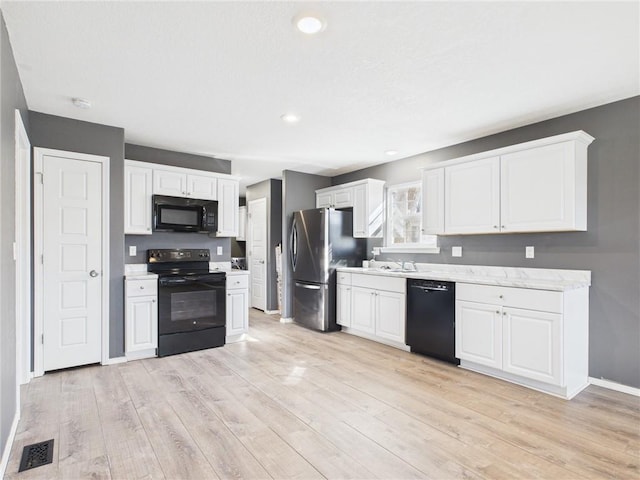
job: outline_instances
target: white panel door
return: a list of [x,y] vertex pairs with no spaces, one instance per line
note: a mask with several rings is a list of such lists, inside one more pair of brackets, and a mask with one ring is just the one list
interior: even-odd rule
[[426,235],[444,234],[445,223],[444,216],[444,168],[430,170],[425,170],[422,175],[423,215],[422,233]]
[[456,165],[445,168],[445,230],[446,234],[463,233],[498,233],[500,229],[500,157],[492,157],[485,159]]
[[502,318],[500,306],[462,301],[456,301],[456,357],[502,370]]
[[250,201],[248,207],[248,267],[250,271],[251,279],[251,307],[265,311],[266,307],[266,284],[267,266],[266,262],[267,254],[267,205],[266,198],[259,199]]
[[400,293],[383,291],[376,291],[376,335],[391,340],[404,344],[405,340],[405,295]]
[[101,362],[102,288],[102,249],[108,247],[102,245],[102,167],[100,163],[45,155],[43,161],[43,310],[44,314],[43,337],[43,363],[45,371],[92,363]]
[[140,297],[131,297],[126,299],[126,324],[127,330],[125,333],[125,350],[127,353],[140,350],[145,350],[157,348],[158,332],[158,314],[156,296],[142,296]]
[[226,307],[226,336],[238,335],[247,332],[248,326],[248,291],[244,289],[227,290]]
[[217,190],[218,178],[214,176],[198,175],[187,175],[187,195],[193,198],[209,200],[218,200]]
[[152,168],[133,166],[125,164],[125,182],[124,186],[125,192],[125,219],[124,234],[152,234],[152,184],[153,172]]
[[238,218],[239,196],[239,184],[237,180],[220,178],[218,181],[218,227],[217,236],[222,237],[235,237],[238,233]]
[[369,211],[367,193],[367,185],[359,185],[353,188],[353,236],[356,238],[365,238],[369,236],[370,224]]
[[561,364],[561,315],[557,314],[505,307],[503,311],[503,369],[508,372],[536,380],[557,385],[562,385]]
[[353,190],[350,188],[343,188],[334,192],[334,208],[345,208],[353,206],[353,196],[352,198]]
[[183,197],[187,194],[187,176],[183,173],[166,170],[153,169],[153,193],[163,195]]
[[351,326],[353,329],[373,334],[375,334],[375,317],[376,313],[375,308],[375,291],[371,289],[356,287],[352,287],[352,304],[351,313],[352,311]]
[[334,195],[331,191],[327,193],[321,193],[316,195],[316,207],[319,208],[332,207],[334,202]]
[[336,301],[336,320],[337,324],[347,327],[351,327],[351,314],[352,316],[351,307],[352,302],[351,299],[351,285],[343,285],[337,284]]
[[501,157],[501,224],[504,232],[568,230],[574,228],[575,200],[574,142],[565,142],[508,154]]

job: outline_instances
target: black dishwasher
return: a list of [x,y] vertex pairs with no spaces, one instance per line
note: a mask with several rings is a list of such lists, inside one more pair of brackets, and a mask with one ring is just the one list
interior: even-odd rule
[[459,364],[459,360],[455,357],[455,283],[435,280],[408,279],[406,335],[406,344],[411,347],[411,352],[427,355],[450,363]]

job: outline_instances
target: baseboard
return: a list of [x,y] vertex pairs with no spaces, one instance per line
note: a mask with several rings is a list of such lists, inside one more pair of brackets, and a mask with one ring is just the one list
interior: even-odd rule
[[4,447],[2,457],[0,464],[0,478],[4,478],[8,464],[9,458],[16,434],[19,421],[19,413],[16,411],[9,434],[7,438],[7,442]]
[[264,310],[264,313],[270,315],[278,314],[281,313],[280,310]]
[[293,323],[294,319],[289,317],[281,317],[280,319],[280,323]]
[[640,388],[636,388],[608,380],[589,377],[589,382],[590,384],[598,386],[612,390],[617,391],[635,396],[640,397]]
[[126,356],[121,356],[123,357],[116,357],[108,359],[107,361],[102,363],[102,365],[111,365],[115,364],[124,363],[128,361]]

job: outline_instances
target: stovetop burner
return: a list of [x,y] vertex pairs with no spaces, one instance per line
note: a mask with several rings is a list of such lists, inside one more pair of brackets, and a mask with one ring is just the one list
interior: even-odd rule
[[148,270],[163,276],[170,275],[187,275],[210,274],[209,267],[210,253],[209,249],[151,249],[147,251]]

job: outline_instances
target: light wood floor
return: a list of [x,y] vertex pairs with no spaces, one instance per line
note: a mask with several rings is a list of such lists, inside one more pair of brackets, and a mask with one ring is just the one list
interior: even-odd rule
[[[249,341],[211,350],[103,367],[88,367],[54,373],[33,380],[23,391],[22,415],[5,478],[213,479],[218,478],[381,478],[490,479],[640,478],[640,399],[592,386],[570,402],[341,333],[319,334],[253,311]],[[55,438],[54,464],[17,474],[23,445]]]

